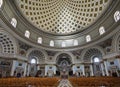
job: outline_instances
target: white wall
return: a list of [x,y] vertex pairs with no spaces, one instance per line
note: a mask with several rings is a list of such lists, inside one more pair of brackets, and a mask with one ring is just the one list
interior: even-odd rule
[[55,73],[53,74],[56,74],[56,66],[54,65],[46,65],[45,68],[45,77],[47,74],[48,70],[51,70]]
[[[14,70],[15,72],[16,68],[23,68],[24,73],[23,74],[24,77],[26,73],[26,68],[27,64],[25,62],[13,60],[12,71],[11,72],[11,76],[15,75],[14,74]],[[22,65],[19,65],[20,64]]]
[[[83,73],[84,73],[84,66],[81,64],[76,64],[78,65],[73,65],[72,70],[73,68],[73,74],[74,74],[79,71]],[[78,67],[79,67],[79,68],[78,69]]]

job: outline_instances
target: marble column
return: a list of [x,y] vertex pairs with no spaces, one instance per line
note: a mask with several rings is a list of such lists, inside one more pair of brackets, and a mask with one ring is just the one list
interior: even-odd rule
[[76,70],[75,72],[76,66],[74,65],[72,66],[73,74],[75,74]]
[[56,76],[56,66],[54,64],[54,73]]
[[93,70],[93,66],[94,65],[90,64],[91,76],[94,76]]
[[27,72],[26,71],[27,75],[28,77],[30,73],[30,64],[28,63]]
[[27,62],[25,62],[24,71],[24,76],[26,76],[27,72]]
[[41,65],[37,64],[37,70],[40,70],[40,66]]
[[[120,57],[119,59],[120,56],[119,56],[115,59],[117,59],[118,65],[118,70],[120,70]],[[117,74],[119,78],[120,76],[120,74],[117,70]]]
[[118,67],[120,71],[120,58],[116,58],[118,62]]
[[11,71],[11,72],[10,76],[14,76],[14,72],[16,67],[16,60],[13,60]]
[[104,60],[105,69],[107,77],[108,75],[109,77],[109,74],[107,64],[107,60]]
[[45,76],[47,76],[48,67],[49,66],[45,65]]
[[105,76],[104,68],[103,63],[102,61],[100,64],[101,66],[102,76]]
[[82,65],[83,69],[83,76],[85,76],[85,67],[86,66]]

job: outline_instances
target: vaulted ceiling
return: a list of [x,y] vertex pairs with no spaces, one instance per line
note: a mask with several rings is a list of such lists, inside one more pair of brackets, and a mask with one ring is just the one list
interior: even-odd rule
[[106,9],[110,3],[111,0],[14,0],[16,1],[16,5],[20,8],[19,9],[25,18],[31,23],[39,29],[43,31],[48,33],[59,34],[64,34],[64,35],[73,33],[79,31],[81,31],[85,29],[97,20]]

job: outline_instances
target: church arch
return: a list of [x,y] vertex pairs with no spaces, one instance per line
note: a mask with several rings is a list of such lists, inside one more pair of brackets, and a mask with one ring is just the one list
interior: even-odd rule
[[57,57],[62,54],[66,54],[70,56],[71,57],[71,61],[73,65],[74,64],[74,60],[75,56],[70,52],[61,52],[57,53],[54,57],[56,63],[57,60]]
[[[38,49],[34,48],[32,48],[28,50],[26,56],[28,59],[31,57],[35,57],[37,60],[37,64],[42,63],[44,61],[45,62],[48,57],[47,53],[43,50]],[[30,62],[31,61],[29,61],[29,62]]]

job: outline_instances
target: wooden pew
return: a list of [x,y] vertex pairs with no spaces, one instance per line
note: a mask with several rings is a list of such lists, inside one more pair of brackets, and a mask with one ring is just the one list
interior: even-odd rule
[[39,78],[30,77],[26,78],[4,78],[0,79],[0,87],[29,87],[27,86],[35,87],[33,86],[38,87],[55,87],[54,84],[55,86],[57,82],[58,83],[59,78]]

